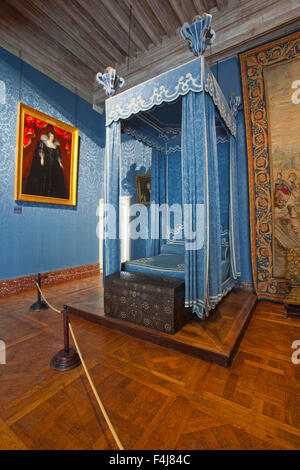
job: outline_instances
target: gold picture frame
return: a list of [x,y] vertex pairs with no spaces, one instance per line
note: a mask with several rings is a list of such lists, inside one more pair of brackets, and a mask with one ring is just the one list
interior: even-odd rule
[[151,182],[151,174],[147,173],[149,174],[145,174],[137,175],[136,177],[137,185],[138,203],[141,204],[148,206],[150,205]]
[[[293,151],[297,156],[300,141],[299,132],[299,119],[294,119],[295,113],[299,112],[292,100],[293,94],[298,90],[293,89],[294,80],[298,79],[300,71],[300,31],[240,54],[247,139],[251,235],[251,246],[253,279],[258,297],[282,302],[285,297],[288,262],[287,254],[289,242],[296,243],[298,235],[293,233],[293,220],[298,211],[290,206],[294,196],[294,182],[289,181],[289,175],[294,172],[291,155]],[[297,137],[298,144],[294,145]],[[300,172],[296,183],[300,178]]]
[[15,189],[15,200],[33,202],[68,205],[75,206],[77,197],[77,175],[79,130],[72,126],[43,113],[20,102],[18,108],[18,120],[16,154]]

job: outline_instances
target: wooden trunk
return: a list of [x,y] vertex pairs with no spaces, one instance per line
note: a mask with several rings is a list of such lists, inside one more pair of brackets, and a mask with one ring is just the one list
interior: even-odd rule
[[105,281],[104,296],[104,311],[106,315],[132,322],[167,333],[174,334],[184,326],[192,317],[191,310],[184,307],[185,286],[183,281],[179,279],[162,277],[140,275],[122,271],[106,277]]

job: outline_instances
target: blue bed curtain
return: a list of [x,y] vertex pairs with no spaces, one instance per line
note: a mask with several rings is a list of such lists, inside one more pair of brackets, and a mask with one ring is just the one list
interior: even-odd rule
[[207,239],[208,235],[207,218],[203,210],[207,207],[207,189],[208,185],[207,174],[206,130],[203,124],[205,121],[205,94],[189,92],[182,100],[182,148],[184,223],[185,255],[185,307],[192,307],[194,312],[201,317],[203,313],[206,303],[206,299],[208,268]]
[[151,190],[149,216],[149,234],[150,234],[147,245],[147,257],[160,254],[160,246],[164,243],[164,235],[163,218],[162,213],[158,211],[158,206],[166,203],[166,173],[165,156],[163,152],[154,147],[152,149],[151,172]]
[[208,283],[206,309],[208,311],[213,308],[220,301],[223,296],[222,279],[222,251],[221,228],[221,215],[220,194],[219,179],[218,156],[217,146],[216,123],[216,113],[215,106],[211,97],[205,93],[206,130],[207,137],[208,173],[208,212],[209,216],[208,227],[209,232],[208,243],[209,260],[208,265]]
[[239,212],[238,201],[237,166],[237,143],[236,139],[232,136],[230,136],[230,209],[229,226],[231,262],[231,266],[232,276],[235,281],[241,275],[240,262],[240,248],[239,225]]
[[[218,165],[215,113],[215,106],[209,94],[189,92],[183,99],[182,114],[182,135],[184,202],[185,252],[185,303],[187,307],[192,307],[194,312],[202,319],[222,297],[221,233]],[[195,234],[196,243],[191,243],[191,233]]]
[[[224,130],[217,132],[218,163],[219,177],[220,205],[221,219],[221,226],[223,235],[228,234],[228,247],[229,245],[229,234],[230,192],[230,136],[228,135],[224,136]],[[222,134],[220,138],[221,132]]]
[[107,275],[120,271],[120,262],[121,258],[120,249],[119,226],[120,175],[121,157],[121,134],[120,121],[112,123],[106,127],[105,169],[104,194],[104,201],[105,207],[108,203],[110,207],[109,211],[105,212],[103,251],[104,256],[103,271],[103,281]]

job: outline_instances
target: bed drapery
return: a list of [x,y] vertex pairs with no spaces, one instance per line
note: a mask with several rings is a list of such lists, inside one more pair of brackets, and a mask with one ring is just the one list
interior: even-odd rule
[[163,152],[156,148],[152,148],[151,167],[151,193],[148,224],[150,235],[147,245],[147,256],[152,256],[160,254],[160,248],[164,241],[165,233],[163,225],[163,219],[162,214],[159,210],[159,206],[166,203],[166,173],[165,160]]
[[204,94],[198,94],[190,93],[183,99],[182,108],[182,149],[183,171],[184,219],[185,253],[185,305],[194,309],[199,315],[205,305],[205,300],[207,287],[208,257],[208,251],[207,242],[208,238],[207,211],[208,207],[207,202],[207,189],[208,185],[207,176],[207,167],[202,158],[197,158],[197,155],[203,155],[207,159],[205,126],[202,125],[205,121]]
[[240,248],[239,225],[238,189],[237,182],[237,144],[236,139],[232,136],[230,136],[230,192],[229,190],[230,198],[230,209],[229,226],[231,262],[232,275],[235,280],[241,275],[240,262]]
[[120,197],[121,193],[120,188],[121,149],[121,130],[120,121],[117,121],[106,127],[106,138],[104,176],[104,210],[103,251],[104,260],[103,265],[103,281],[109,275],[120,270],[121,252],[119,235],[120,213]]
[[[223,297],[221,251],[221,227],[219,182],[215,108],[212,98],[207,94],[190,93],[183,98],[182,115],[182,146],[184,193],[184,204],[192,206],[192,212],[184,210],[185,244],[185,307],[192,307],[194,312],[201,317],[211,309]],[[191,243],[191,233],[195,242]]]

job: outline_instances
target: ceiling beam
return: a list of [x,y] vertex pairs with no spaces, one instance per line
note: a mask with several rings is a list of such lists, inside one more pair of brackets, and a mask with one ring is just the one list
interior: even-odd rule
[[186,20],[186,17],[185,12],[183,8],[183,4],[182,0],[169,0],[169,2],[174,11],[174,12],[177,16],[179,21],[183,24]]
[[[129,35],[130,19],[130,8],[125,4],[123,0],[120,3],[116,0],[102,0],[102,2],[110,13],[115,19],[123,29],[127,35]],[[139,50],[143,51],[147,50],[150,43],[150,39],[147,36],[142,28],[133,16],[132,21],[130,34],[131,40],[136,46]]]
[[173,36],[175,31],[178,26],[178,25],[179,24],[175,25],[170,14],[166,9],[166,3],[161,1],[162,0],[147,0],[147,2],[150,7],[160,23],[162,27],[166,33],[169,37]]
[[196,9],[193,0],[169,0],[169,2],[178,18],[181,25],[182,25],[186,22],[191,22],[196,13]]
[[202,15],[204,12],[209,13],[209,9],[210,11],[208,4],[206,0],[193,0],[196,10],[198,15]]
[[[81,12],[82,16],[89,17],[93,20],[94,26],[102,31],[105,31],[106,36],[112,44],[114,43],[121,52],[122,50],[123,60],[118,62],[125,62],[128,54],[128,49],[129,39],[128,35],[118,24],[104,5],[104,1],[100,4],[99,0],[72,0],[74,5],[77,7],[79,12]],[[130,50],[130,56],[132,57],[136,56],[137,52],[136,44],[132,43]]]
[[101,61],[98,53],[96,57],[90,54],[90,49],[84,48],[79,40],[76,40],[55,23],[52,19],[47,16],[44,11],[40,10],[32,0],[26,0],[26,2],[19,0],[6,0],[12,7],[34,24],[35,24],[48,36],[50,30],[52,35],[54,35],[56,40],[61,46],[65,48],[83,62],[81,63],[84,64],[96,72],[101,67],[102,69],[105,65],[105,63]]
[[145,13],[145,9],[142,2],[139,0],[124,0],[124,1],[130,9],[130,5],[132,5],[132,11],[137,21],[142,27],[149,37],[153,43],[153,44],[157,46],[161,43],[160,35],[160,31],[150,17]]
[[[0,44],[6,49],[43,73],[75,93],[79,94],[83,98],[90,102],[93,100],[93,74],[79,71],[79,64],[66,64],[67,60],[64,61],[64,72],[62,73],[61,68],[62,56],[61,51],[57,49],[56,43],[52,40],[51,61],[49,57],[49,50],[42,46],[38,41],[34,42],[28,38],[24,29],[9,22],[7,17],[2,13],[0,16],[0,28],[1,32],[0,39]],[[22,44],[22,54],[20,50],[20,44]],[[75,73],[77,68],[78,74]],[[35,29],[35,34],[38,32]],[[46,37],[47,40],[51,38]]]
[[88,18],[82,14],[82,11],[78,10],[78,5],[72,0],[63,1],[59,0],[38,0],[39,8],[43,10],[53,21],[77,40],[82,42],[85,48],[91,51],[95,57],[99,57],[100,61],[108,65],[116,63],[122,63],[124,60],[124,56],[120,50],[113,44],[109,40],[99,28],[95,28],[94,23]]
[[[300,27],[300,5],[298,0],[286,0],[284,8],[282,6],[282,1],[264,0],[241,0],[238,4],[214,15],[212,25],[216,33],[216,39],[206,53],[206,60],[210,64],[230,57],[256,42],[267,35],[275,37],[277,31],[291,25]],[[185,43],[180,36],[178,31],[178,36],[164,39],[161,45],[151,49],[136,61],[132,61],[129,73],[122,67],[118,67],[118,73],[126,79],[126,88],[134,86],[159,74],[192,60],[194,57],[188,50]],[[94,103],[103,104],[106,95],[100,89],[95,92]]]
[[[19,46],[26,46],[34,50],[37,56],[43,56],[50,63],[64,64],[64,71],[77,70],[77,75],[84,80],[89,73],[92,77],[94,72],[86,66],[84,71],[83,64],[79,59],[62,46],[56,42],[50,34],[43,32],[17,11],[7,4],[5,9],[2,9],[0,17],[1,32],[11,33],[12,37],[19,40]],[[32,37],[36,36],[36,41],[32,41]],[[38,39],[43,37],[43,42]]]
[[216,0],[217,7],[219,11],[224,9],[227,8],[228,4],[228,0]]

